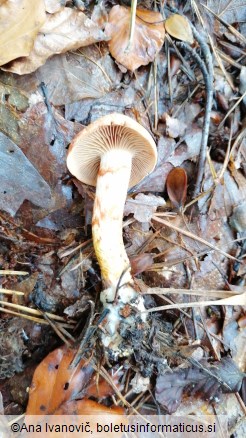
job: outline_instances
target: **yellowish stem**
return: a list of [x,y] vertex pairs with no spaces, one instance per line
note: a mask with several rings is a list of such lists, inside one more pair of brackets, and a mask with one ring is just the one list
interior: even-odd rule
[[122,283],[127,283],[132,281],[129,260],[125,250],[122,234],[122,224],[124,207],[131,173],[132,163],[132,153],[127,150],[120,150],[113,149],[104,153],[102,157],[98,174],[92,222],[92,232],[95,251],[101,271],[102,280],[105,288],[111,288],[115,290],[120,277],[124,271],[126,271],[122,279]]

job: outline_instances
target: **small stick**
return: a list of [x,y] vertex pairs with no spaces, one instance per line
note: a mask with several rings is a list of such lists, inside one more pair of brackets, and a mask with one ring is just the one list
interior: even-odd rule
[[21,296],[25,295],[24,292],[14,290],[8,289],[0,288],[0,293],[4,294],[15,295]]
[[131,7],[130,24],[130,31],[129,40],[126,48],[125,49],[125,53],[127,53],[130,51],[134,36],[135,26],[136,18],[137,0],[132,0],[131,3]]
[[155,287],[153,288],[149,288],[141,293],[144,295],[148,294],[153,295],[172,294],[176,294],[202,296],[207,295],[205,296],[217,297],[221,297],[225,298],[230,297],[234,295],[238,295],[237,291],[216,290],[202,289],[204,290],[196,289],[180,289]]
[[[37,309],[30,308],[22,305],[12,303],[8,303],[10,302],[0,300],[0,304],[7,307],[11,307],[24,312],[39,316],[42,315],[42,311]],[[48,316],[47,317],[51,318],[60,322],[66,322],[65,318],[61,317],[61,316],[46,312],[44,313]],[[72,322],[75,323],[74,319]]]
[[178,303],[170,305],[155,307],[156,308],[151,308],[145,311],[147,313],[159,311],[164,310],[178,309],[178,310],[182,308],[209,306],[214,306],[212,305],[219,306],[223,306],[227,305],[232,306],[242,306],[246,305],[246,293],[244,292],[245,293],[238,294],[234,296],[218,300],[212,300],[196,302]]
[[23,271],[7,270],[0,270],[0,275],[18,275],[22,276],[27,275],[30,273],[28,272]]
[[170,56],[170,49],[168,39],[166,39],[166,47],[167,65],[168,84],[169,88],[169,98],[172,105],[173,102],[173,97],[172,82],[171,73]]
[[157,131],[158,123],[158,89],[157,72],[157,58],[155,58],[153,65],[154,72],[153,77],[154,75],[154,127],[155,131]]
[[13,311],[10,310],[5,308],[0,307],[0,312],[6,313],[20,317],[39,323],[48,325],[50,324],[46,321],[40,318],[35,317],[27,315]]
[[[198,167],[197,176],[193,197],[196,198],[201,191],[202,182],[204,173],[206,158],[206,152],[208,141],[210,123],[210,119],[213,100],[213,63],[211,54],[208,45],[190,21],[189,21],[193,34],[195,38],[198,42],[200,46],[202,53],[203,54],[207,72],[208,73],[204,75],[205,72],[203,68],[201,62],[199,65],[202,71],[204,77],[207,97],[205,111],[203,128],[199,159]],[[174,12],[180,14],[180,13],[176,8],[169,6],[170,9]],[[194,53],[193,49],[189,48],[189,52]],[[196,57],[197,63],[199,59]]]

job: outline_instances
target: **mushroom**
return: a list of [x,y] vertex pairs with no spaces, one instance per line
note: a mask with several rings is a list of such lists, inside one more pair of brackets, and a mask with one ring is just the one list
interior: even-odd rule
[[[108,317],[111,334],[116,333],[119,308],[134,299],[137,295],[132,286],[133,281],[130,271],[130,263],[124,247],[122,232],[123,211],[128,188],[135,185],[153,170],[155,166],[157,155],[155,142],[147,130],[134,120],[124,115],[113,113],[97,120],[87,127],[76,136],[70,145],[67,158],[67,166],[69,170],[78,180],[90,185],[96,186],[96,190],[92,221],[92,233],[95,252],[100,268],[104,290],[101,294],[101,300],[106,307],[110,308],[112,315]],[[122,286],[116,298],[117,287],[120,277]],[[114,302],[118,301],[118,308]],[[139,307],[144,308],[142,302]]]

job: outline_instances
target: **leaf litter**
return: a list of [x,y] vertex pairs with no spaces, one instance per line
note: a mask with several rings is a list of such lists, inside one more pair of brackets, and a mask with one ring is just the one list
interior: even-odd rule
[[[157,12],[146,2],[137,10],[133,45],[129,53],[125,53],[130,36],[130,8],[104,3],[96,5],[45,0],[30,14],[24,26],[12,30],[11,23],[22,22],[20,9],[8,19],[10,49],[5,52],[0,75],[1,147],[0,249],[1,339],[0,386],[5,412],[15,414],[24,412],[39,413],[42,397],[49,413],[124,413],[126,408],[145,413],[148,405],[157,414],[156,401],[160,403],[161,413],[211,412],[211,406],[218,412],[228,415],[230,431],[237,437],[244,436],[241,422],[245,375],[245,140],[245,112],[243,12],[237,2],[214,2],[210,9],[193,1],[184,8],[181,2],[169,2]],[[66,167],[66,149],[76,134],[99,117],[113,112],[125,114],[138,121],[153,134],[158,148],[158,162],[154,171],[129,192],[125,206],[123,228],[124,242],[130,261],[136,289],[144,295],[149,317],[147,326],[129,334],[133,354],[118,361],[104,356],[99,335],[105,328],[99,300],[101,279],[91,240],[91,222],[94,190],[70,177]],[[201,193],[194,197],[208,91],[204,84],[212,69],[204,70],[204,48],[214,53],[213,95],[206,163],[202,171]],[[123,9],[127,16],[120,24],[125,26],[123,45],[113,33],[110,16]],[[140,59],[134,53],[148,27],[155,29],[155,41],[148,37],[144,42]],[[1,7],[0,20],[12,4],[7,0]],[[68,365],[79,354],[79,364],[71,370]],[[50,375],[52,362],[62,364]],[[26,384],[32,388],[27,406]],[[24,270],[30,275],[24,282],[20,275]],[[122,321],[132,309],[125,307]],[[208,41],[210,46],[203,46],[203,41]],[[164,42],[164,25],[167,35]]]

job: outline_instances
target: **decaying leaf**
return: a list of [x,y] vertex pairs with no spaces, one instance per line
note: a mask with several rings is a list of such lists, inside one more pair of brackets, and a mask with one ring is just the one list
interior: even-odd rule
[[109,14],[109,21],[106,26],[105,31],[107,35],[110,39],[109,44],[109,48],[110,52],[116,61],[128,69],[133,71],[142,65],[146,65],[153,61],[156,55],[162,47],[164,40],[164,34],[165,34],[162,15],[157,12],[147,10],[137,9],[136,14],[136,20],[132,45],[128,49],[130,25],[130,9],[122,6],[116,5],[111,10]]
[[16,0],[14,1],[8,0],[1,6],[0,13],[0,26],[1,30],[0,41],[0,65],[3,65],[17,58],[29,55],[33,47],[34,42],[39,30],[45,21],[45,8],[43,0],[35,0],[35,8],[30,0]]
[[[112,413],[123,413],[122,407],[118,410],[113,408],[107,407],[87,399],[88,397],[103,398],[113,393],[109,384],[101,378],[97,380],[97,377],[92,366],[82,358],[76,367],[70,367],[77,351],[63,346],[50,353],[38,366],[35,371],[29,393],[29,400],[26,412],[27,415],[68,414],[80,414],[93,413],[97,414]],[[115,373],[113,380],[117,386],[122,373]]]
[[0,208],[14,215],[25,199],[29,200],[34,204],[42,207],[46,207],[52,203],[51,196],[51,191],[50,187],[27,158],[18,146],[2,133],[0,133],[0,160],[2,164],[0,167],[0,173],[1,185],[0,190],[1,194],[0,199]]
[[130,258],[131,270],[132,275],[134,276],[139,274],[143,272],[149,268],[153,263],[153,258],[151,254],[145,253],[143,253],[136,256]]
[[79,50],[77,53],[60,55],[54,56],[45,63],[37,72],[38,77],[46,84],[50,101],[55,105],[62,105],[88,98],[99,98],[103,96],[119,83],[122,75],[116,69],[115,63],[110,56],[107,49],[98,51],[94,44]]
[[194,40],[193,37],[192,31],[190,25],[188,21],[185,17],[178,14],[174,14],[167,18],[165,22],[165,27],[167,32],[173,37],[178,39],[189,43],[192,44]]
[[29,415],[41,415],[53,413],[64,403],[68,401],[85,387],[93,373],[93,369],[89,366],[86,366],[82,360],[75,368],[69,369],[69,366],[73,359],[75,352],[65,348],[59,348],[50,353],[38,366],[35,371],[29,393],[29,400],[26,412]]
[[148,222],[151,218],[153,214],[159,206],[164,206],[165,202],[163,198],[159,196],[157,196],[150,194],[146,195],[140,192],[134,199],[128,199],[125,206],[124,213],[126,215],[133,213],[136,220],[140,222]]
[[32,50],[28,57],[19,59],[4,67],[4,70],[20,74],[26,74],[32,72],[45,63],[48,58],[55,54],[64,53],[70,50],[75,50],[81,47],[89,45],[99,41],[105,40],[105,36],[102,30],[82,12],[76,9],[65,7],[64,9],[54,14],[47,15],[46,20],[42,27],[40,28]]
[[235,392],[239,391],[241,386],[244,375],[236,365],[232,359],[228,358],[223,358],[221,362],[217,362],[211,365],[207,364],[200,367],[192,367],[184,369],[178,369],[175,371],[166,373],[158,376],[156,384],[156,400],[170,413],[175,412],[181,402],[182,396],[185,389],[191,394],[202,393],[205,399],[212,400],[218,398],[221,393]]
[[186,171],[182,168],[174,168],[168,175],[167,177],[166,184],[168,195],[173,205],[177,208],[181,208],[184,204],[186,199],[187,191],[187,176]]

